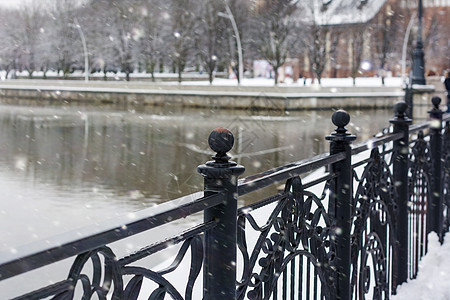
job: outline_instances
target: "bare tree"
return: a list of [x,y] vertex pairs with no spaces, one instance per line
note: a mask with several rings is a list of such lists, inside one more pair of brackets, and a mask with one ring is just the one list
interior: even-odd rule
[[20,30],[19,12],[17,11],[6,9],[2,9],[4,10],[0,10],[0,26],[2,29],[0,32],[0,38],[2,42],[0,44],[0,68],[6,72],[5,78],[8,78],[10,72],[17,69],[18,61],[20,57],[20,44],[21,37]]
[[114,26],[111,27],[110,40],[114,42],[115,48],[117,52],[121,67],[121,71],[125,73],[127,82],[130,80],[130,74],[133,70],[133,49],[138,41],[143,37],[143,33],[142,29],[138,27],[139,19],[143,16],[141,11],[138,10],[138,1],[134,0],[130,0],[126,2],[122,1],[108,1],[110,11]]
[[173,36],[171,37],[172,41],[173,55],[172,60],[178,73],[178,81],[182,82],[182,74],[191,55],[194,49],[195,42],[196,38],[195,33],[197,23],[196,10],[200,5],[194,0],[172,0],[172,11],[171,15]]
[[107,80],[107,71],[113,71],[117,72],[119,70],[120,60],[118,57],[116,48],[117,42],[115,36],[111,34],[114,32],[115,25],[112,21],[111,15],[112,15],[111,9],[107,1],[100,0],[89,2],[80,14],[80,21],[84,23],[86,37],[89,51],[92,71],[102,71],[104,76],[104,80]]
[[364,51],[365,39],[365,34],[366,24],[354,24],[349,30],[349,37],[348,35],[349,41],[350,52],[351,62],[350,60],[351,66],[351,76],[353,80],[353,85],[355,85],[357,76],[359,71]]
[[317,79],[319,84],[321,83],[321,79],[327,63],[328,52],[327,45],[327,40],[330,32],[330,28],[327,24],[327,4],[316,0],[308,0],[300,3],[303,14],[304,22],[303,27],[306,29],[300,32],[304,36],[303,39],[309,60],[309,66],[312,73]]
[[330,27],[330,43],[329,56],[331,71],[330,77],[335,78],[338,76],[338,68],[340,67],[339,62],[339,57],[341,49],[339,43],[342,36],[342,31],[338,28],[334,27]]
[[28,72],[30,78],[32,78],[32,74],[36,71],[39,63],[36,58],[41,41],[42,43],[43,24],[44,19],[42,14],[38,8],[36,2],[31,2],[26,5],[22,6],[19,11],[20,29],[20,37],[18,40],[20,43],[20,54],[22,67]]
[[78,33],[74,27],[75,7],[72,0],[60,0],[55,3],[53,10],[50,14],[52,21],[49,28],[51,31],[51,39],[50,41],[53,45],[56,51],[57,63],[57,67],[58,71],[62,71],[65,79],[71,71],[75,63],[75,50],[73,45],[77,43],[79,39]]
[[166,18],[168,20],[168,15],[165,10],[164,4],[160,1],[144,2],[142,5],[142,12],[143,12],[141,24],[143,35],[138,44],[139,50],[139,55],[143,60],[144,65],[146,72],[151,74],[153,82],[155,79],[154,73],[158,62],[161,58],[163,50],[165,46],[163,42]]
[[372,52],[378,63],[378,67],[381,71],[380,75],[383,86],[385,82],[385,73],[384,71],[387,65],[389,57],[395,49],[396,44],[395,43],[396,39],[395,37],[400,35],[401,22],[402,20],[398,10],[398,2],[395,8],[389,5],[378,14],[378,18],[370,25],[369,29],[371,32],[371,40],[370,40]]
[[289,50],[289,37],[294,25],[293,19],[294,13],[297,7],[297,1],[287,0],[267,0],[261,1],[257,9],[257,27],[260,31],[261,42],[258,48],[261,55],[267,60],[274,70],[274,76],[275,84],[278,84],[278,69],[285,63]]
[[217,62],[219,59],[224,61],[224,47],[223,47],[225,40],[224,36],[225,30],[224,19],[220,18],[218,14],[224,12],[224,7],[222,1],[218,0],[209,0],[204,5],[201,11],[201,17],[199,41],[199,54],[202,61],[209,76],[209,82],[212,83],[213,79],[213,74],[216,68]]
[[326,66],[327,60],[327,49],[326,44],[327,36],[329,31],[329,27],[325,26],[321,26],[315,23],[310,25],[309,30],[310,38],[308,42],[308,50],[309,56],[310,68],[316,77],[320,85],[321,83],[321,78]]

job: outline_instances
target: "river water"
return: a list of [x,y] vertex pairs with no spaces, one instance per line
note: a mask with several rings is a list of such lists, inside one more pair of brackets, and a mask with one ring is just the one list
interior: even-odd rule
[[[188,109],[167,111],[160,108],[151,108],[143,113],[74,107],[30,107],[0,106],[0,227],[10,229],[0,231],[0,250],[13,249],[18,246],[119,215],[149,207],[202,189],[203,179],[196,171],[197,166],[209,160],[212,154],[207,145],[207,139],[211,130],[217,127],[226,127],[235,134],[235,146],[231,153],[233,159],[246,167],[245,177],[277,166],[303,159],[328,151],[329,144],[324,138],[335,129],[330,119],[332,111],[302,111],[286,113],[263,111],[200,110]],[[387,125],[392,112],[384,110],[368,111],[351,111],[351,122],[347,128],[361,140],[367,139]]]

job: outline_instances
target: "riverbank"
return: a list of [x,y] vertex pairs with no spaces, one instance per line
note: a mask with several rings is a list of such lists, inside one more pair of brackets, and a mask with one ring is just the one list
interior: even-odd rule
[[238,86],[236,80],[216,79],[211,86],[208,81],[187,81],[180,84],[176,82],[154,82],[134,81],[130,82],[120,81],[111,82],[93,81],[88,82],[73,80],[8,80],[0,81],[0,102],[7,104],[75,105],[108,105],[116,108],[140,111],[147,106],[166,106],[208,108],[246,109],[250,108],[259,109],[289,110],[342,108],[347,109],[364,109],[391,108],[394,103],[403,99],[404,94],[401,78],[389,78],[383,87],[379,78],[358,78],[354,87],[350,78],[342,79],[323,79],[322,85],[312,84],[310,80],[299,83],[284,83],[274,87],[273,80],[259,79],[245,79],[242,85]]

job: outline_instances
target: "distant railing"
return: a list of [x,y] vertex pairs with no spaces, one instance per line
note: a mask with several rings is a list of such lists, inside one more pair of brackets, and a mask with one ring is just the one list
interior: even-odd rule
[[[234,138],[231,132],[222,128],[214,129],[209,138],[209,145],[216,153],[212,161],[198,167],[198,171],[204,176],[205,192],[183,197],[92,228],[82,229],[11,252],[0,253],[0,280],[5,281],[30,271],[71,257],[75,259],[66,279],[16,298],[21,299],[136,299],[140,296],[149,299],[285,299],[366,299],[387,299],[395,292],[398,285],[417,275],[419,259],[427,252],[427,233],[437,232],[441,241],[449,225],[450,143],[450,115],[446,115],[439,109],[440,99],[434,97],[429,122],[412,126],[406,115],[406,103],[397,103],[390,129],[380,135],[351,147],[356,137],[348,133],[345,127],[351,118],[345,111],[336,111],[331,118],[337,130],[325,138],[330,141],[330,153],[290,164],[239,180],[245,168],[229,160],[227,153],[233,146]],[[110,244],[191,215],[203,213],[203,221],[189,229],[124,257],[117,257]],[[284,182],[283,191],[244,207],[237,208],[238,197]],[[178,244],[179,248],[171,263],[165,268],[156,270],[146,266],[145,260]],[[171,282],[168,278],[181,269],[184,263],[189,266]],[[200,296],[195,296],[194,290],[200,290]]]

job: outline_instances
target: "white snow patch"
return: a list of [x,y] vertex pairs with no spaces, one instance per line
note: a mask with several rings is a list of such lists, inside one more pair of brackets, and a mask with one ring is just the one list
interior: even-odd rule
[[437,300],[443,300],[450,299],[450,237],[447,236],[442,246],[439,243],[438,237],[435,233],[431,233],[428,237],[428,252],[422,259],[419,264],[419,271],[416,279],[407,282],[399,286],[396,295],[391,298],[394,300],[408,300],[412,299],[419,300],[426,300],[430,299]]

